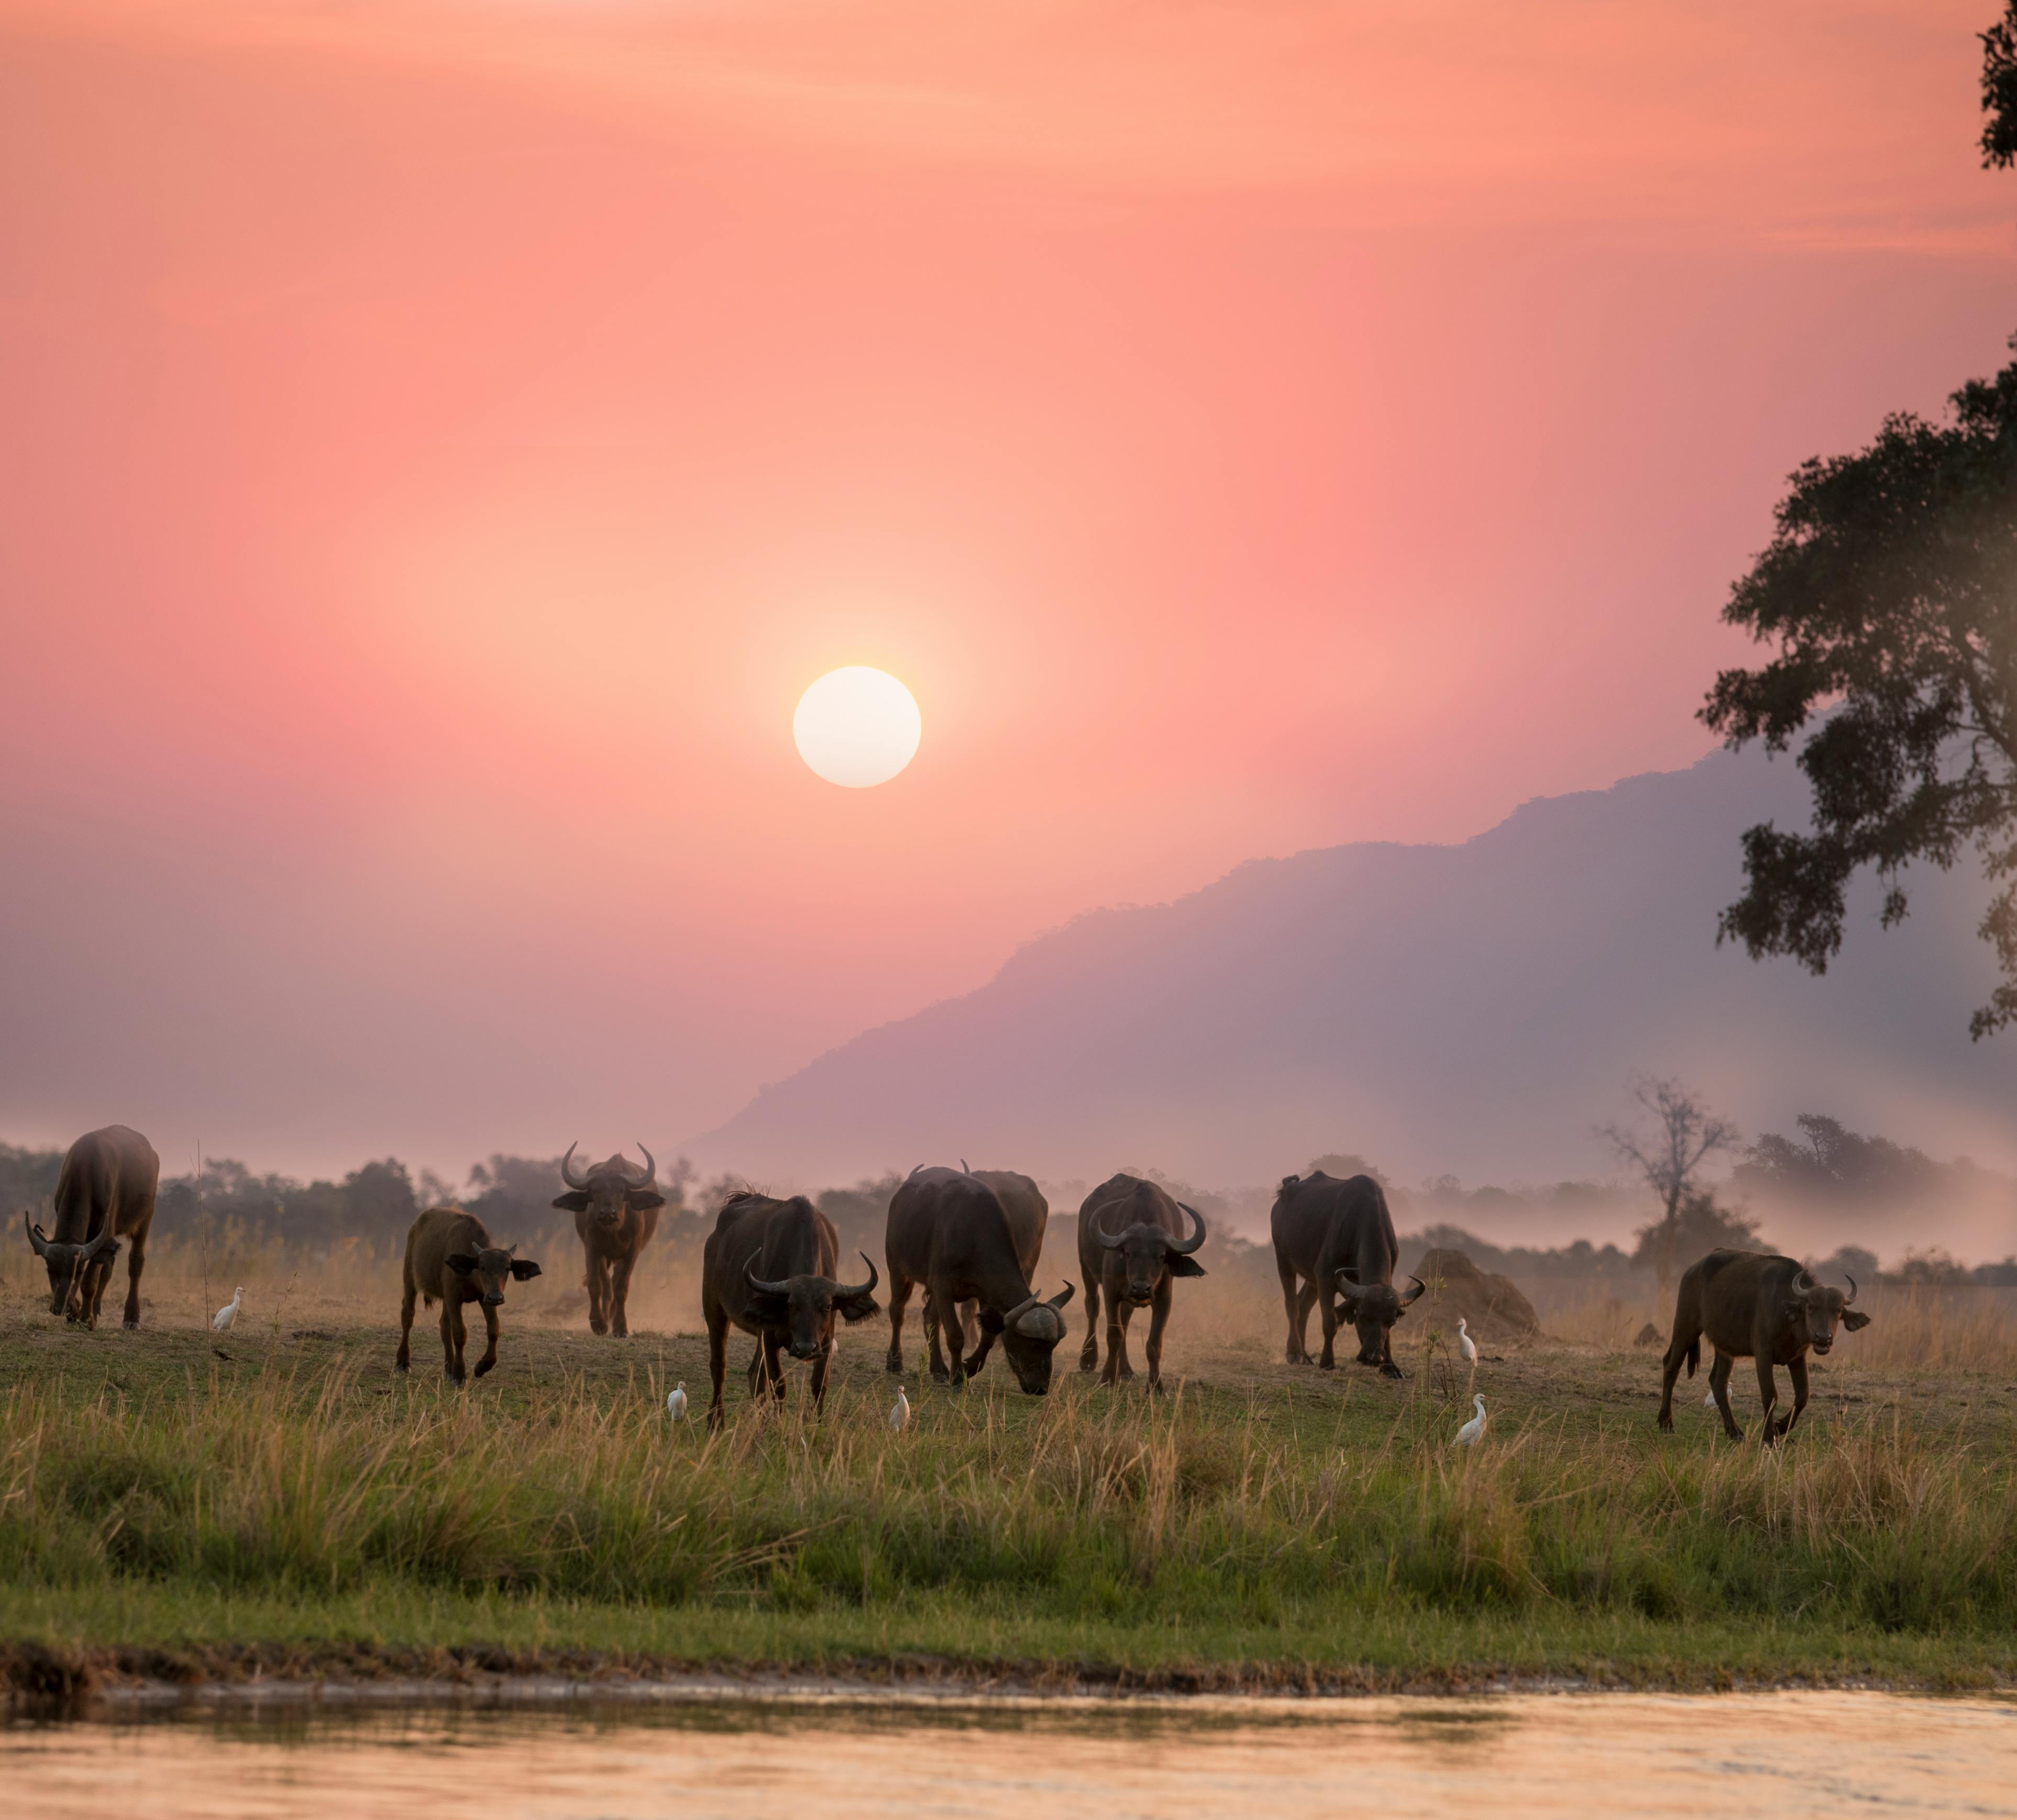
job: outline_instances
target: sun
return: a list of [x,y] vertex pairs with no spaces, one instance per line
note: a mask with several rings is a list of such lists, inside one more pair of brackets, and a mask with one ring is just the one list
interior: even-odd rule
[[900,681],[878,668],[853,666],[832,670],[811,684],[801,696],[793,718],[793,737],[799,752],[811,771],[828,782],[847,788],[868,788],[887,782],[906,768],[918,748],[922,725],[915,698]]

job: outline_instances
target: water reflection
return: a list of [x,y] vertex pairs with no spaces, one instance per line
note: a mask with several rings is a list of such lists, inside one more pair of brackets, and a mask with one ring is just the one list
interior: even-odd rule
[[1709,1695],[1502,1695],[1474,1700],[1146,1703],[628,1703],[549,1711],[269,1708],[184,1711],[155,1721],[13,1727],[0,1735],[0,1765],[12,1810],[55,1819],[114,1813],[128,1820],[298,1815],[306,1800],[321,1820],[424,1809],[434,1820],[641,1820],[660,1815],[882,1819],[922,1804],[936,1816],[1203,1817],[1257,1811],[1522,1820],[1596,1807],[1607,1816],[1715,1815],[2017,1815],[2017,1706],[1997,1699],[1930,1700],[1871,1692]]

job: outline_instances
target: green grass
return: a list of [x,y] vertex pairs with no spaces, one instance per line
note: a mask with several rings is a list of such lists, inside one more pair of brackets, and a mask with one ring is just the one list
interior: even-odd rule
[[669,1428],[662,1399],[669,1375],[706,1399],[699,1342],[509,1331],[498,1372],[459,1392],[431,1368],[394,1378],[384,1334],[233,1335],[219,1360],[206,1333],[78,1334],[17,1321],[0,1338],[0,1641],[107,1661],[123,1652],[183,1672],[440,1667],[446,1652],[495,1665],[871,1667],[1208,1684],[1429,1685],[1506,1672],[1680,1685],[1786,1677],[1980,1686],[2017,1674],[2017,1491],[2007,1396],[1838,1373],[1791,1447],[1732,1446],[1695,1410],[1670,1437],[1653,1428],[1657,1362],[1557,1349],[1481,1367],[1495,1425],[1476,1453],[1454,1453],[1457,1385],[1435,1368],[1391,1387],[1363,1373],[1320,1376],[1228,1354],[1161,1402],[1105,1391],[1066,1370],[1050,1399],[1025,1399],[994,1369],[961,1395],[911,1381],[915,1426],[890,1433],[880,1334],[850,1337],[824,1420],[757,1409],[733,1374],[727,1432]]

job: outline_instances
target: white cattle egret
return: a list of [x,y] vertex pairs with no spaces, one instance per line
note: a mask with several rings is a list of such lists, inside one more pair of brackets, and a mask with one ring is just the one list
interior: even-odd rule
[[216,1312],[212,1319],[213,1331],[221,1332],[229,1330],[233,1323],[242,1300],[243,1287],[240,1285],[236,1290],[231,1302]]
[[1456,1444],[1463,1446],[1474,1446],[1485,1435],[1487,1421],[1484,1399],[1481,1395],[1474,1397],[1474,1406],[1477,1412],[1474,1418],[1461,1427],[1456,1438]]
[[676,1422],[683,1420],[687,1410],[687,1397],[682,1380],[668,1396],[667,1407],[670,1419]]
[[1704,1407],[1712,1408],[1717,1407],[1715,1391],[1712,1385],[1706,1392],[1704,1400]]
[[905,1391],[900,1386],[897,1397],[889,1414],[889,1422],[893,1432],[900,1432],[907,1427],[911,1418],[911,1409]]
[[1475,1341],[1467,1334],[1467,1323],[1466,1319],[1460,1318],[1458,1345],[1460,1354],[1467,1365],[1474,1365],[1477,1360],[1478,1352]]

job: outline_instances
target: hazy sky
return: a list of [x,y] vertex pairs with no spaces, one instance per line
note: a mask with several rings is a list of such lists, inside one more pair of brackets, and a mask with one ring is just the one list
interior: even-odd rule
[[[678,1139],[855,1030],[983,981],[1020,940],[1094,904],[1167,898],[1248,858],[1364,837],[1460,838],[1530,797],[1692,760],[1708,743],[1690,713],[1731,643],[1715,617],[1791,467],[1998,364],[2017,318],[2017,180],[1977,168],[1976,41],[1990,2],[1106,5],[1097,0],[120,3],[0,0],[0,1137],[53,1142],[110,1119],[272,1166],[320,1169],[390,1151],[456,1171],[480,1152]],[[892,670],[921,704],[923,746],[896,782],[847,793],[814,778],[792,748],[792,709],[810,681],[846,663]]]

